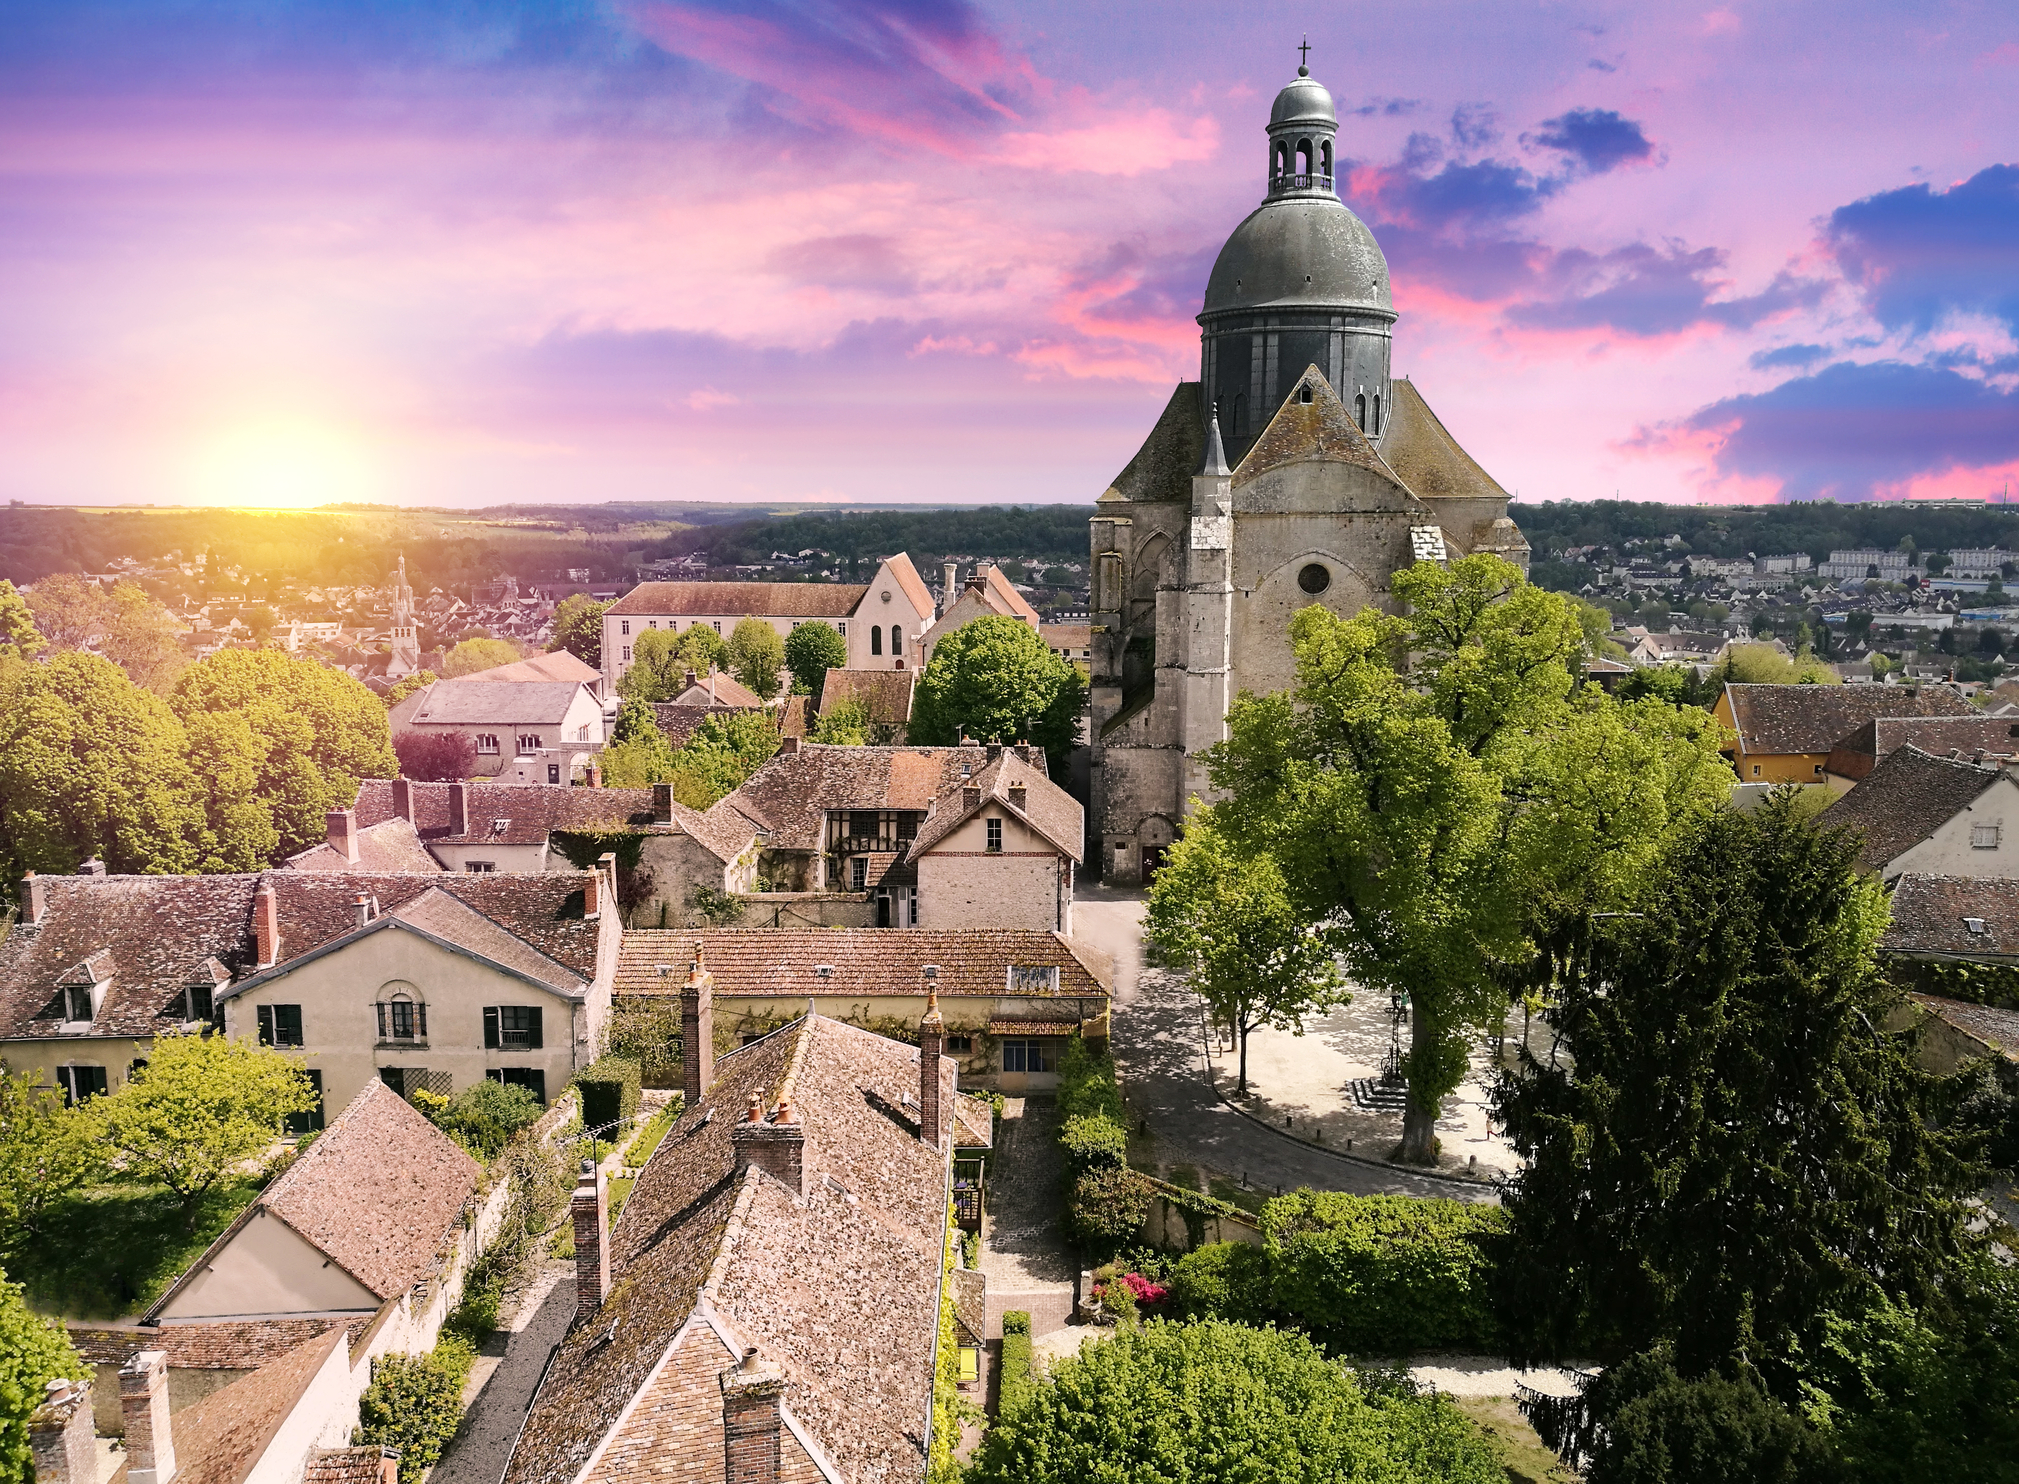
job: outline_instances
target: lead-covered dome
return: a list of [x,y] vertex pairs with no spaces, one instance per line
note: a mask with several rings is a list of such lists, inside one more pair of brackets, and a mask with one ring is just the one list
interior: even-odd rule
[[1394,313],[1386,260],[1372,232],[1349,208],[1332,196],[1301,195],[1268,201],[1249,215],[1232,233],[1215,260],[1204,296],[1201,317],[1235,310],[1286,307],[1363,307]]
[[1337,118],[1333,100],[1328,90],[1301,69],[1299,77],[1281,90],[1274,101],[1270,119],[1270,127],[1296,123],[1323,123],[1336,126]]

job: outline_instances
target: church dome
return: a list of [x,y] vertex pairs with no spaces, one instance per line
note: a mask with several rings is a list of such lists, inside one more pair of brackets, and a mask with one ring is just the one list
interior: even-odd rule
[[1387,261],[1372,232],[1349,208],[1332,196],[1299,195],[1270,200],[1251,213],[1233,232],[1216,258],[1206,289],[1200,317],[1247,309],[1357,307],[1393,313]]
[[1300,123],[1322,123],[1336,126],[1337,119],[1333,100],[1328,90],[1300,68],[1300,76],[1279,92],[1271,109],[1270,127]]

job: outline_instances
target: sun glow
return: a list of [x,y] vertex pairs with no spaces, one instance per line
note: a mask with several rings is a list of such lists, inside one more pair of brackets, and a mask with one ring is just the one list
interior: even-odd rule
[[193,470],[193,495],[202,502],[253,508],[301,509],[335,501],[374,499],[379,485],[378,473],[356,440],[331,427],[303,420],[276,419],[237,426],[213,439],[202,451]]

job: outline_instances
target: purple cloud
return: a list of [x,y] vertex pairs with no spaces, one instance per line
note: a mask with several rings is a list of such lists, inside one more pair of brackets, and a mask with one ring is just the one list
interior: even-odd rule
[[1652,158],[1655,150],[1638,123],[1608,109],[1576,109],[1544,122],[1534,135],[1523,135],[1523,144],[1555,150],[1570,156],[1587,174],[1602,174],[1623,165]]
[[1519,327],[1554,330],[1607,328],[1640,337],[1679,333],[1702,323],[1741,330],[1788,310],[1814,305],[1824,293],[1824,284],[1782,272],[1759,294],[1732,299],[1714,298],[1727,284],[1716,276],[1726,265],[1726,254],[1717,248],[1688,249],[1674,242],[1661,249],[1635,243],[1598,256],[1577,248],[1555,253],[1547,274],[1556,293],[1549,299],[1510,306],[1506,318]]
[[2019,335],[2019,165],[1994,165],[1940,193],[1923,184],[1873,195],[1832,212],[1825,235],[1842,271],[1861,291],[1872,314],[1890,330],[1926,333],[1953,312],[1990,314]]

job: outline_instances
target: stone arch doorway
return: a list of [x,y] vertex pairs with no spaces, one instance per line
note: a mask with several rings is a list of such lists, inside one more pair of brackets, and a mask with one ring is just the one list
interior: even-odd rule
[[1143,821],[1137,832],[1139,859],[1139,883],[1146,887],[1152,884],[1156,874],[1168,860],[1169,852],[1176,839],[1176,830],[1171,821],[1160,815],[1153,815]]

